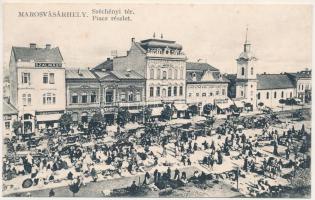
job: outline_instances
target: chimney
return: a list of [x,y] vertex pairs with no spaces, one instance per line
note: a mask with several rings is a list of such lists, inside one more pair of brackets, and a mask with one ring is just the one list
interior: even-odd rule
[[30,43],[30,48],[35,49],[36,49],[36,43]]
[[135,38],[133,38],[135,37],[131,38],[131,42],[134,43],[135,42]]
[[51,48],[51,44],[46,44],[46,49],[50,49]]

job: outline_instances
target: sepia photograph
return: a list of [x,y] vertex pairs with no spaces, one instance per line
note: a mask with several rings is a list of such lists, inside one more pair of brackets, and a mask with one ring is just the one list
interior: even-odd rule
[[2,75],[2,197],[74,197],[169,198],[311,198],[312,60],[313,4],[229,4],[162,2],[139,2],[117,3],[104,1],[75,3],[71,2],[23,3],[6,1],[2,5],[3,50]]

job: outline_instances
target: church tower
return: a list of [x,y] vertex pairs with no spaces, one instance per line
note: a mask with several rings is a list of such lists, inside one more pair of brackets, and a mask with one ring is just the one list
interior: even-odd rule
[[246,28],[246,31],[245,42],[243,46],[243,51],[236,60],[237,62],[237,66],[236,87],[236,98],[242,100],[247,103],[251,103],[255,109],[256,105],[256,97],[257,85],[256,72],[254,64],[257,59],[256,59],[251,51],[251,45],[247,38],[248,36],[248,28]]

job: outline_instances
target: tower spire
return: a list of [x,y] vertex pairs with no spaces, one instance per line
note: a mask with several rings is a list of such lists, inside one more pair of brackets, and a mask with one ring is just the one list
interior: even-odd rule
[[246,26],[246,31],[245,40],[245,44],[247,44],[248,40],[247,42],[248,32],[248,23]]

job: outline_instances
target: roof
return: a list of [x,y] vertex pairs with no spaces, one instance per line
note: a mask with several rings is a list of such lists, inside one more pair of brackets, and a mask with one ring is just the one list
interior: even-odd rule
[[77,68],[79,69],[66,69],[65,71],[65,75],[66,79],[96,79],[95,75],[88,69],[81,69]]
[[257,90],[277,89],[284,89],[291,88],[295,88],[293,83],[289,77],[285,74],[260,74],[256,76],[258,81],[257,86]]
[[131,71],[113,71],[109,72],[111,73],[117,77],[118,79],[123,80],[131,80],[129,79],[136,80],[144,80],[144,77],[139,74],[133,70],[129,70]]
[[143,40],[139,43],[142,48],[146,50],[149,48],[167,48],[167,47],[171,49],[175,49],[182,50],[182,45],[179,44],[174,41],[166,40],[162,39],[158,39],[152,38],[154,39],[149,39]]
[[215,71],[219,71],[218,69],[214,67],[207,63],[191,62],[187,62],[186,65],[186,70],[199,70],[203,71],[206,70]]
[[61,63],[63,60],[59,47],[51,48],[41,48],[19,47],[12,47],[12,50],[14,54],[16,61],[20,60],[22,61],[29,62],[32,60],[34,60],[34,62],[44,62]]
[[7,101],[3,101],[3,114],[6,115],[18,114],[18,112],[16,108],[11,104],[6,102]]
[[113,59],[109,59],[109,58],[100,64],[94,67],[92,70],[113,70]]
[[304,70],[306,71],[302,71],[295,73],[287,73],[290,75],[295,77],[296,78],[311,78],[311,70],[309,71]]
[[99,79],[103,81],[119,81],[119,79],[111,73],[107,71],[108,72],[100,71],[92,71],[93,74]]

